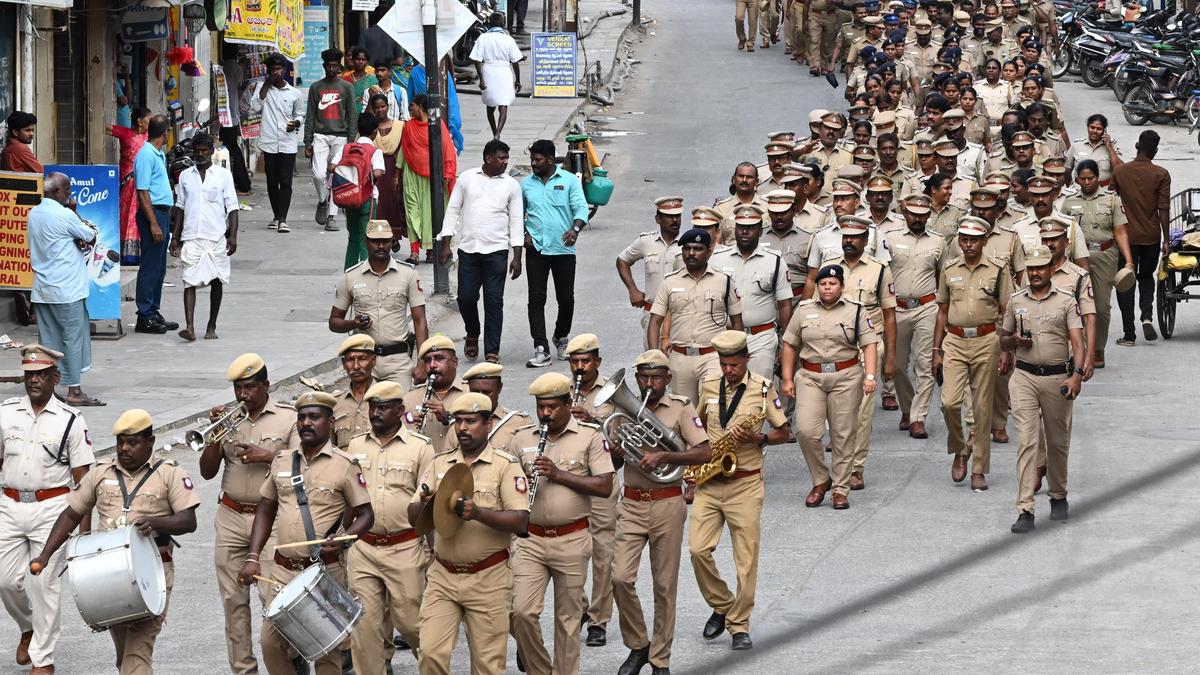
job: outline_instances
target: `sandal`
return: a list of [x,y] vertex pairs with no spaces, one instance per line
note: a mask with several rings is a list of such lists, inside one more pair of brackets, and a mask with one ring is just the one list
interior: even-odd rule
[[478,337],[466,337],[464,340],[464,354],[469,360],[473,361],[477,359],[479,352],[478,341]]
[[406,262],[414,266],[418,265],[420,261],[419,253],[412,253],[406,260]]
[[65,401],[68,405],[76,407],[100,407],[108,405],[105,402],[93,397],[85,395],[82,399],[71,399],[69,396]]

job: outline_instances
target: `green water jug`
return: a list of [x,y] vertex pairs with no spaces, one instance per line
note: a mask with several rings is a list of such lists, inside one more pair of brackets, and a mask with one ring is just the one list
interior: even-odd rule
[[607,170],[602,167],[597,167],[592,170],[593,178],[583,186],[585,198],[588,204],[596,206],[602,206],[607,205],[613,193],[614,188],[614,184],[607,176]]

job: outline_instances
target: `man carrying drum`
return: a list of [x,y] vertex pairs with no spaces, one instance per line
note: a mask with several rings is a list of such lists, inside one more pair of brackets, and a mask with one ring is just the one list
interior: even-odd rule
[[[201,502],[190,478],[173,460],[151,459],[155,442],[152,418],[145,410],[131,409],[122,414],[114,424],[113,433],[116,438],[116,457],[99,461],[94,469],[85,475],[78,488],[69,494],[66,507],[60,514],[41,553],[30,565],[30,572],[37,575],[44,571],[50,559],[93,508],[97,509],[99,530],[132,526],[145,536],[153,537],[158,545],[163,564],[168,605],[174,578],[172,555],[173,536],[194,532],[196,528],[195,509]],[[121,675],[151,675],[155,641],[165,622],[167,609],[164,605],[163,613],[157,616],[110,626],[108,630],[116,651],[116,665]]]
[[[60,630],[59,595],[63,556],[54,556],[49,574],[26,580],[30,555],[43,547],[53,524],[63,508],[71,485],[80,483],[95,459],[86,424],[80,412],[53,395],[60,376],[57,364],[63,354],[35,343],[21,349],[21,365],[26,396],[7,399],[0,406],[0,460],[5,476],[4,496],[0,498],[0,599],[22,633],[15,657],[18,665],[33,664],[32,674],[43,675],[53,672],[53,652]],[[90,518],[86,518],[82,530],[90,530]]]
[[[295,403],[299,449],[279,454],[271,464],[267,479],[262,484],[247,556],[238,578],[246,586],[259,579],[264,603],[268,607],[280,589],[311,565],[322,562],[332,577],[344,586],[347,574],[342,564],[343,542],[331,540],[347,512],[350,522],[345,535],[360,536],[371,528],[374,517],[365,479],[353,457],[335,448],[331,443],[334,397],[324,392],[302,393]],[[288,654],[289,644],[273,625],[264,620],[261,635],[261,650],[268,672],[274,675],[291,675],[295,672]],[[342,668],[341,651],[334,649],[315,662],[316,675],[340,675]],[[259,558],[273,527],[276,540],[273,578],[262,577]],[[311,545],[295,545],[311,541]]]

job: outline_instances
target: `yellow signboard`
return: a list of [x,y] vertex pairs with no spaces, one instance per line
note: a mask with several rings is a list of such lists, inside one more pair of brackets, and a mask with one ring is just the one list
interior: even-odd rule
[[298,58],[304,53],[303,0],[272,0],[278,3],[278,11],[276,19],[276,43],[279,50],[284,56],[293,61]]
[[274,46],[276,42],[277,24],[276,20],[278,0],[231,0],[230,13],[225,35],[226,41],[232,43],[266,45]]
[[41,201],[43,175],[34,173],[0,172],[0,288],[30,290],[33,285],[34,275],[30,262],[30,253],[27,235],[28,212]]

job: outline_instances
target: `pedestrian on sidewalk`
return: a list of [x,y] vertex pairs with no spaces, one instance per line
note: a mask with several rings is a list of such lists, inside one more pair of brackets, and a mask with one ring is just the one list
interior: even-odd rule
[[235,188],[238,194],[249,195],[253,193],[252,184],[241,145],[240,126],[240,113],[241,91],[246,83],[242,64],[246,58],[240,52],[240,48],[234,45],[226,45],[231,50],[222,64],[226,83],[230,125],[221,125],[218,133],[220,141],[229,154],[229,164],[232,174]]
[[[321,53],[325,77],[311,84],[308,91],[304,136],[304,155],[311,160],[312,173],[318,199],[315,221],[329,231],[339,231],[336,223],[337,207],[331,204],[327,168],[336,162],[330,161],[333,156],[340,156],[343,146],[354,137],[359,111],[358,100],[351,85],[339,76],[341,71],[342,51],[330,48]],[[352,241],[361,241],[361,236],[357,238],[352,237]]]
[[[370,97],[367,114],[373,115],[378,122],[374,143],[381,152],[384,166],[384,176],[375,183],[378,194],[375,218],[387,220],[393,231],[394,251],[399,251],[400,240],[406,236],[406,231],[402,183],[402,158],[398,155],[405,122],[391,117],[388,100],[385,95],[377,94]],[[403,93],[401,89],[396,87],[396,91]]]
[[528,0],[510,0],[508,6],[508,30],[515,34],[525,34],[525,19],[528,7]]
[[514,39],[504,31],[504,16],[498,12],[491,15],[487,32],[478,38],[470,54],[480,81],[481,97],[494,138],[499,139],[507,120],[508,108],[521,88],[519,66],[524,57]]
[[410,117],[409,112],[409,102],[407,92],[403,87],[397,86],[392,78],[393,66],[391,62],[385,59],[378,59],[374,65],[375,75],[378,81],[376,85],[369,87],[359,101],[359,108],[361,113],[370,113],[370,100],[375,96],[383,96],[386,104],[387,119],[407,121]]
[[546,333],[545,312],[548,278],[553,275],[558,308],[553,337],[559,360],[566,360],[566,348],[574,314],[574,289],[576,265],[575,246],[578,235],[587,224],[588,208],[579,178],[569,171],[557,165],[553,140],[542,139],[534,142],[529,150],[533,173],[520,181],[526,217],[524,243],[528,273],[528,318],[535,351],[525,365],[532,368],[549,366],[552,362]]
[[20,172],[43,173],[45,169],[33,152],[31,146],[36,132],[37,118],[33,114],[17,110],[12,112],[6,120],[7,131],[3,147],[0,151],[0,170]]
[[147,138],[148,125],[151,114],[147,108],[136,106],[131,113],[131,127],[113,125],[108,128],[108,134],[119,141],[119,172],[120,182],[119,199],[121,244],[122,264],[137,265],[140,259],[140,240],[137,229],[136,216],[138,208],[137,193],[134,178],[134,160]]
[[378,127],[378,120],[372,115],[364,115],[357,118],[357,130],[359,135],[353,143],[346,144],[330,157],[327,172],[332,175],[339,164],[348,153],[360,152],[368,158],[370,173],[369,181],[372,187],[372,196],[358,208],[346,207],[346,224],[348,235],[348,240],[343,269],[348,269],[367,258],[367,249],[363,238],[368,221],[372,219],[379,196],[378,183],[383,177],[385,171],[383,154],[376,146],[374,141]]
[[506,270],[514,281],[521,275],[524,216],[521,185],[507,173],[510,147],[496,138],[484,146],[482,167],[466,170],[458,179],[449,200],[439,239],[447,240],[440,253],[443,265],[451,258],[449,241],[458,236],[458,304],[464,323],[466,334],[463,353],[470,362],[478,358],[480,327],[478,303],[481,288],[484,300],[484,348],[486,361],[498,363],[503,321],[503,300]]
[[194,321],[197,287],[210,285],[210,311],[204,339],[217,340],[216,325],[223,294],[223,287],[230,279],[230,256],[236,251],[239,207],[231,171],[212,164],[213,140],[209,133],[201,132],[193,137],[193,156],[196,164],[182,172],[178,180],[176,208],[173,215],[170,255],[179,258],[183,266],[185,328],[178,333],[180,337],[189,342],[196,340]]
[[[1137,282],[1136,289],[1144,338],[1150,342],[1158,338],[1152,323],[1155,286],[1155,273],[1161,256],[1169,255],[1169,232],[1171,177],[1167,170],[1153,163],[1161,139],[1153,129],[1142,132],[1136,145],[1136,158],[1113,168],[1111,186],[1120,198],[1128,222],[1126,228]],[[1116,342],[1119,346],[1134,346],[1136,339],[1134,316],[1134,301],[1135,287],[1117,294],[1123,325],[1123,337]],[[1122,267],[1131,261],[1121,261]]]
[[81,388],[81,373],[91,368],[90,324],[86,304],[89,288],[86,253],[96,242],[97,232],[81,220],[74,210],[76,203],[71,194],[68,176],[61,173],[53,173],[45,178],[43,200],[29,212],[27,234],[34,277],[31,297],[38,322],[38,340],[44,346],[61,353],[61,384],[67,388],[66,403],[73,406],[103,406],[104,402],[84,394]]
[[[409,263],[414,265],[420,262],[420,253],[424,248],[427,262],[432,262],[432,219],[430,189],[431,177],[429,135],[429,101],[426,95],[420,94],[414,97],[410,106],[411,122],[405,124],[401,139],[404,168],[402,179],[405,215],[410,243]],[[439,124],[442,139],[441,143],[443,164],[441,178],[444,182],[443,199],[447,199],[454,186],[456,174],[457,158],[448,128],[444,119]]]
[[167,252],[170,242],[170,221],[174,198],[167,172],[166,158],[162,149],[165,145],[170,126],[166,115],[155,115],[149,122],[146,142],[135,158],[134,173],[139,205],[136,217],[141,245],[141,255],[136,284],[137,321],[134,332],[156,334],[162,334],[179,327],[176,322],[167,322],[160,312],[162,289],[165,277]]
[[341,75],[342,79],[351,85],[353,93],[353,101],[358,104],[370,88],[378,85],[378,78],[374,75],[373,70],[370,66],[371,55],[363,46],[350,48],[349,69]]
[[284,79],[289,64],[281,54],[272,54],[265,59],[269,74],[259,85],[250,99],[250,107],[253,112],[261,114],[260,133],[258,141],[259,150],[263,153],[268,195],[273,217],[267,228],[281,233],[289,233],[290,229],[286,222],[292,195],[292,181],[299,138],[297,133],[305,123],[305,104],[299,91]]

